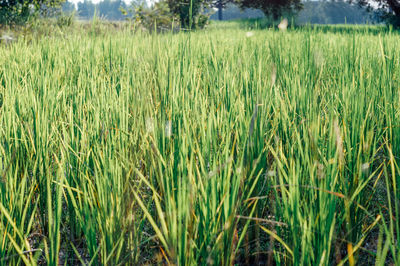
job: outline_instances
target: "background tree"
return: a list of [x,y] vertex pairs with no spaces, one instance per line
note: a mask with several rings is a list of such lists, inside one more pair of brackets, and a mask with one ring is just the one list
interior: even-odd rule
[[69,2],[68,0],[62,4],[61,9],[63,13],[68,14],[74,13],[76,10],[75,8],[75,4],[71,2]]
[[178,16],[180,20],[181,27],[186,28],[194,28],[203,23],[204,18],[205,19],[204,15],[201,15],[202,8],[209,6],[213,3],[208,0],[165,0],[168,4],[170,10],[173,14]]
[[155,2],[152,6],[146,6],[146,3],[133,6],[133,11],[131,8],[130,12],[133,16],[133,21],[137,26],[143,30],[151,32],[155,30],[161,32],[174,30],[179,28],[178,21],[173,13],[170,10],[166,1]]
[[396,27],[400,27],[400,0],[353,0],[356,2],[360,5],[363,6],[367,7],[369,11],[373,10],[377,12],[379,12],[379,17],[384,20],[393,25]]
[[[369,23],[369,24],[377,22],[375,14],[368,13],[364,7],[360,7],[357,5],[342,1],[304,1],[302,10],[297,13],[296,20],[296,24],[346,24],[362,24]],[[241,9],[233,3],[228,3],[223,11],[223,20],[246,19],[260,19],[266,17],[262,11],[254,9]],[[269,27],[268,21],[258,20],[257,22],[259,26]],[[214,20],[218,20],[218,14],[216,13],[211,15],[210,19]],[[253,23],[251,20],[247,23]]]
[[271,17],[275,20],[279,19],[279,17],[286,13],[291,13],[300,10],[302,6],[301,0],[237,0],[238,5],[242,8],[249,8],[260,9],[267,17]]
[[96,9],[97,11],[99,16],[105,18],[109,20],[120,20],[124,19],[124,17],[121,11],[121,8],[125,10],[127,6],[124,1],[120,0],[112,0],[114,1],[109,0],[105,0],[100,2],[96,5]]
[[52,8],[60,6],[63,0],[0,0],[0,24],[9,24],[22,23],[26,21],[29,17],[34,15],[41,11],[45,11],[47,7],[48,8]]
[[[261,11],[257,9],[245,8],[247,9],[242,9],[239,7],[234,3],[228,3],[223,10],[223,15],[222,20],[228,20],[249,19],[260,19],[265,17],[264,13]],[[211,20],[219,20],[218,13],[217,11],[217,13],[213,13],[210,17]]]
[[83,1],[85,2],[79,2],[78,5],[78,16],[84,18],[88,19],[93,17],[93,16],[95,12],[95,6],[91,1],[85,0]]
[[213,7],[217,8],[218,10],[218,20],[223,20],[223,9],[225,9],[227,4],[232,2],[232,0],[215,0],[213,3]]
[[126,4],[123,0],[104,0],[96,4],[91,1],[86,0],[83,2],[78,2],[78,8],[77,15],[82,19],[88,19],[86,20],[92,19],[96,11],[96,16],[104,19],[111,20],[124,20],[127,16],[129,12],[125,12],[128,8]]

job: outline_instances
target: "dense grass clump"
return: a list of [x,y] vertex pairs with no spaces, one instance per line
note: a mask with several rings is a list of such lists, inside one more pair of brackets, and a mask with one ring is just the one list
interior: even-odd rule
[[78,32],[28,41],[21,39],[10,45],[0,47],[0,177],[0,264],[46,263],[51,265],[85,263],[93,265],[144,264],[164,263],[182,265],[204,264],[220,265],[243,264],[312,265],[400,263],[399,188],[400,178],[400,76],[399,35],[393,32],[357,31],[335,32],[313,28],[301,28],[282,32],[274,30],[256,30],[250,33],[235,27],[214,28],[192,33],[141,34],[122,31],[103,34]]

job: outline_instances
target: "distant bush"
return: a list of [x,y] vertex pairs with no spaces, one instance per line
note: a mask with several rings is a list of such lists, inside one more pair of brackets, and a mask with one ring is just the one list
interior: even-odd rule
[[167,3],[165,1],[161,1],[156,3],[150,8],[148,8],[143,5],[136,7],[134,11],[133,21],[135,26],[143,30],[150,31],[156,30],[159,31],[167,31],[177,29],[179,26],[178,18],[172,14],[169,8]]
[[[179,18],[180,24],[182,28],[189,29],[189,28],[193,29],[200,28],[205,25],[205,23],[208,19],[203,15],[204,8],[210,5],[209,0],[165,0],[168,4],[170,11]],[[199,21],[201,22],[199,25]]]
[[[151,7],[147,7],[144,5],[140,5],[135,8],[132,13],[134,14],[132,20],[136,27],[140,29],[148,31],[152,31],[157,30],[158,32],[169,31],[173,31],[182,30],[180,21],[179,16],[172,13],[166,1],[161,1],[156,3]],[[205,14],[199,14],[193,18],[193,28],[199,29],[204,28],[207,24],[209,19],[209,15]]]
[[75,13],[65,14],[67,13],[61,13],[57,18],[57,25],[60,27],[69,27],[73,25],[75,18]]
[[208,15],[204,14],[201,14],[197,16],[195,20],[195,24],[197,28],[202,29],[207,25],[210,17]]

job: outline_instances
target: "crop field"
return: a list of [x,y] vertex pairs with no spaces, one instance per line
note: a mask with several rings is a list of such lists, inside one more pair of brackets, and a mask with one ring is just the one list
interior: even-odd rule
[[100,32],[90,29],[30,40],[22,39],[0,48],[0,265],[146,265],[400,265],[400,36],[397,32],[374,26],[301,27],[282,31],[275,29],[247,29],[232,23],[220,23],[200,31],[162,34],[133,32],[127,29]]

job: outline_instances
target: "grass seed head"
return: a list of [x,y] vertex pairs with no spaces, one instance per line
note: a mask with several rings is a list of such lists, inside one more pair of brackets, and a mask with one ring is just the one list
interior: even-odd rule
[[316,67],[321,68],[323,65],[325,61],[324,58],[323,54],[321,50],[318,49],[314,51],[314,62],[316,66]]
[[343,140],[337,119],[335,119],[334,122],[334,131],[336,138],[336,144],[339,160],[339,164],[340,168],[343,164],[344,162],[344,155]]
[[253,36],[254,36],[254,32],[248,31],[250,32],[246,32],[246,37],[249,38]]
[[288,21],[285,17],[280,23],[278,26],[279,30],[284,31],[286,31],[288,26]]
[[274,170],[269,170],[268,172],[267,170],[266,176],[269,177],[275,177],[276,175],[276,171]]
[[0,38],[0,43],[9,44],[15,41],[15,37],[14,39],[12,36],[5,34],[6,35],[2,35]]
[[325,176],[325,167],[322,163],[318,162],[316,163],[317,169],[317,176],[319,179],[323,179]]
[[173,121],[169,120],[165,123],[165,136],[169,138],[172,136],[172,122]]
[[154,131],[154,123],[152,118],[147,118],[146,121],[146,131],[149,133],[153,133]]
[[369,163],[364,163],[361,165],[361,169],[363,173],[367,173],[370,166]]
[[273,63],[272,67],[271,78],[271,87],[275,84],[277,75],[277,70],[275,65]]

